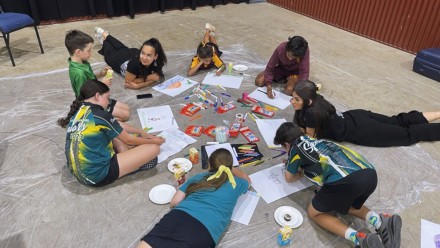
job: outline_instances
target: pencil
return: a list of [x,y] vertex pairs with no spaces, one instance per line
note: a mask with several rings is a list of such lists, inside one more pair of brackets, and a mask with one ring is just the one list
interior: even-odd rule
[[262,160],[257,160],[247,163],[241,165],[241,167],[246,167],[252,165],[254,166],[260,164],[264,162],[264,159],[260,159]]
[[267,92],[257,89],[258,91],[263,93],[267,95]]
[[249,115],[256,123],[256,120],[252,114],[249,114]]
[[226,91],[226,89],[220,85],[218,85],[216,86]]
[[190,121],[191,121],[201,118],[201,115],[198,115],[198,116],[191,118]]

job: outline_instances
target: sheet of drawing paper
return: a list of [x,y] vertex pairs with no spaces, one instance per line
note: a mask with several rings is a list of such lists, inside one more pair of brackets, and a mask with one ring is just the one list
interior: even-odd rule
[[169,105],[165,105],[163,106],[151,107],[147,108],[137,109],[137,110],[142,127],[142,129],[150,133],[158,132],[166,130],[170,128],[174,128],[179,129],[178,125],[174,118],[172,111]]
[[210,145],[205,147],[208,157],[216,150],[220,148],[222,148],[226,149],[230,152],[233,157],[233,166],[238,166],[239,164],[236,156],[234,151],[233,151],[232,147],[230,143],[222,143],[224,144]]
[[278,145],[278,146],[273,143],[275,135],[277,130],[286,120],[284,119],[256,119],[256,123],[260,132],[262,135],[266,143],[270,148],[277,147],[281,147],[281,145]]
[[179,152],[183,149],[190,144],[195,143],[197,140],[194,139],[183,132],[177,129],[172,128],[165,131],[157,135],[166,139],[165,143],[163,143],[160,147],[160,152],[158,156],[158,163],[160,163],[167,159],[169,157]]
[[267,91],[266,87],[260,87],[248,95],[251,97],[255,99],[265,103],[276,107],[280,109],[284,109],[290,105],[290,100],[292,97],[275,90],[272,91],[275,92],[275,98],[271,99],[269,98],[265,92],[267,92]]
[[199,83],[198,82],[185,78],[179,75],[178,75],[171,78],[160,84],[153,87],[153,89],[162,93],[173,97],[178,95],[195,85]]
[[[440,246],[440,225],[423,219],[421,221],[421,248],[439,248]],[[436,246],[436,239],[437,241],[437,245],[439,246]]]
[[226,88],[230,88],[239,89],[241,84],[243,80],[243,77],[241,76],[225,75],[224,73],[219,76],[216,76],[215,73],[209,72],[208,72],[202,83],[202,84],[213,85],[219,85]]
[[252,181],[252,186],[258,193],[268,204],[272,202],[282,198],[306,188],[312,186],[312,183],[305,178],[304,177],[297,181],[293,183],[286,183],[284,176],[285,168],[284,164],[279,164],[274,166],[250,175],[249,176]]
[[232,220],[239,223],[246,225],[248,225],[259,201],[260,197],[256,192],[251,191],[247,191],[247,192],[238,198],[237,203],[233,211],[233,213],[231,219]]

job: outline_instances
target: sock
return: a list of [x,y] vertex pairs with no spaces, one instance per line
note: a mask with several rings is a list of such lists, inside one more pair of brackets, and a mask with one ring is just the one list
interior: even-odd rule
[[345,237],[346,239],[351,241],[356,245],[360,244],[359,243],[359,241],[356,236],[357,231],[351,228],[352,227],[347,227],[349,228],[345,231]]
[[370,224],[376,229],[378,230],[380,227],[382,223],[382,221],[380,217],[377,213],[373,211],[369,211],[366,216],[366,221]]

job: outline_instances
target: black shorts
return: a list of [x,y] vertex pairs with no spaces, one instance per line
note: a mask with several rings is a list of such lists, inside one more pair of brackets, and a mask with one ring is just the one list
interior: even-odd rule
[[110,98],[109,101],[109,102],[107,109],[107,113],[108,111],[111,115],[117,102],[116,100]]
[[116,154],[111,158],[110,162],[109,169],[107,176],[102,180],[96,184],[95,185],[91,185],[89,186],[96,187],[101,187],[112,183],[118,179],[119,177],[119,166]]
[[335,182],[329,184],[325,184],[317,193],[312,202],[312,206],[317,210],[321,212],[326,212],[335,211],[341,214],[346,215],[351,207],[356,209],[360,209],[368,198],[374,191],[377,185],[377,175],[375,169],[361,169]]
[[199,221],[184,211],[173,209],[162,218],[147,235],[146,235],[141,239],[152,247],[157,248],[191,248],[189,247],[198,248],[196,247],[205,248],[215,247],[215,243],[206,227]]

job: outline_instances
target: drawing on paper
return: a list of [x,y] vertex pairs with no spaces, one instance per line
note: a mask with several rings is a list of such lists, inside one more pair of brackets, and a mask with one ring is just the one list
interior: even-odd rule
[[176,76],[166,81],[159,85],[157,85],[157,89],[161,90],[172,89],[180,88],[182,85],[182,81],[186,78],[184,78],[180,76]]
[[279,173],[273,172],[272,171],[268,177],[268,179],[276,184],[281,184],[280,177]]

